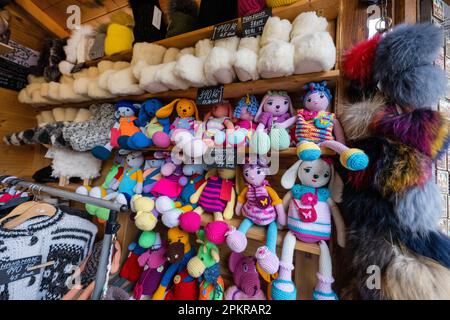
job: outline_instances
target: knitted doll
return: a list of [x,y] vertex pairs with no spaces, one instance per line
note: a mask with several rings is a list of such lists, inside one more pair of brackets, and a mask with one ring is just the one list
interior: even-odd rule
[[144,181],[143,184],[143,196],[151,196],[151,192],[156,183],[161,177],[161,167],[165,164],[165,160],[168,156],[168,153],[158,151],[153,153],[153,155],[146,155],[143,176]]
[[309,83],[304,88],[307,92],[304,97],[304,108],[299,110],[297,114],[297,122],[294,130],[295,134],[295,139],[299,145],[301,159],[311,161],[316,159],[320,156],[322,152],[326,154],[334,151],[340,154],[340,159],[343,166],[350,170],[356,171],[364,169],[368,164],[368,157],[359,149],[349,148],[345,146],[345,138],[343,130],[340,123],[334,113],[327,111],[332,98],[330,91],[326,86],[326,81],[319,83]]
[[172,158],[168,156],[165,163],[161,168],[161,173],[162,177],[155,183],[150,193],[155,197],[166,196],[172,199],[178,198],[185,184],[186,179],[183,175],[182,166],[181,164],[175,164]]
[[137,194],[132,197],[131,202],[131,210],[136,213],[134,220],[135,224],[138,229],[143,231],[139,239],[139,245],[144,248],[149,248],[151,244],[148,240],[149,236],[149,233],[153,233],[153,231],[158,221],[157,216],[157,212],[154,211],[155,203],[153,199]]
[[293,106],[291,100],[286,91],[270,91],[264,96],[255,118],[255,122],[259,124],[250,142],[251,148],[259,154],[266,154],[271,148],[275,150],[286,150],[290,145],[290,137],[287,130],[294,124],[295,119]]
[[121,269],[119,274],[121,278],[126,279],[131,282],[135,282],[139,280],[144,268],[140,266],[138,260],[140,255],[142,255],[147,249],[140,247],[137,243],[133,242],[128,246],[129,254]]
[[168,246],[166,255],[169,262],[171,264],[167,269],[162,278],[159,286],[152,298],[154,300],[163,300],[169,285],[176,276],[185,269],[188,263],[195,254],[195,249],[191,247],[189,240],[189,234],[176,227],[168,229],[167,236]]
[[141,131],[133,122],[137,119],[136,115],[140,107],[141,106],[130,101],[121,100],[115,106],[116,110],[115,114],[116,122],[111,130],[110,137],[110,142],[103,146],[97,146],[92,149],[92,154],[97,158],[101,160],[107,160],[111,155],[112,149],[118,147],[119,143],[118,141],[120,138],[126,142],[127,138]]
[[227,101],[222,101],[224,102],[210,106],[211,111],[206,114],[204,119],[203,126],[204,133],[203,134],[203,139],[209,147],[213,147],[214,145],[221,146],[226,142],[227,133],[234,131],[234,126],[231,120],[232,114],[232,108],[231,104]]
[[156,242],[145,252],[139,256],[138,260],[139,266],[143,267],[145,268],[134,288],[134,298],[137,300],[141,300],[142,296],[147,296],[152,297],[158,287],[162,277],[167,269],[168,263],[166,256],[167,248],[167,243],[161,240],[161,239],[158,233]]
[[196,191],[205,181],[205,176],[204,174],[206,169],[204,164],[185,164],[183,167],[183,173],[186,178],[184,182],[182,182],[184,186],[179,197],[179,203],[182,211],[187,212],[192,210],[198,205],[191,204],[190,198]]
[[142,130],[137,132],[131,136],[118,138],[121,148],[126,149],[137,150],[149,147],[153,145],[162,148],[167,148],[170,144],[170,140],[168,136],[170,119],[168,117],[164,118],[160,118],[156,117],[156,112],[163,107],[162,103],[157,99],[148,99],[141,106],[138,119],[134,120],[134,124]]
[[198,157],[203,155],[206,150],[206,147],[201,139],[195,137],[195,132],[199,119],[197,107],[194,101],[189,99],[176,99],[156,112],[156,116],[162,118],[168,118],[172,113],[175,107],[176,108],[177,116],[170,126],[170,138],[173,143],[187,155],[190,157]]
[[205,227],[206,238],[211,242],[215,244],[222,244],[225,240],[225,235],[229,228],[227,223],[223,220],[230,220],[233,215],[233,211],[235,204],[236,198],[233,180],[236,174],[234,169],[220,168],[219,169],[209,172],[209,176],[206,181],[200,187],[189,199],[192,204],[198,204],[198,206],[194,211],[185,213],[180,216],[180,225],[182,229],[190,232],[194,232],[200,229],[201,219],[202,212],[208,212],[214,214],[214,221],[208,223]]
[[245,256],[239,253],[232,252],[229,259],[229,268],[233,275],[233,279],[234,285],[228,287],[225,293],[225,300],[266,300],[266,297],[264,293],[261,289],[261,285],[258,272],[256,268],[256,262],[254,258]]
[[228,140],[231,145],[236,146],[246,146],[251,138],[253,133],[256,128],[256,125],[253,121],[258,109],[259,104],[255,96],[251,95],[247,95],[247,96],[240,99],[237,106],[234,111],[234,117],[233,121],[234,125],[234,131],[228,134]]
[[226,241],[231,250],[238,253],[242,252],[246,249],[247,243],[246,233],[253,224],[268,227],[266,245],[258,248],[255,256],[262,269],[269,274],[273,274],[278,270],[279,260],[276,254],[277,228],[277,218],[281,225],[285,225],[285,214],[282,202],[275,190],[270,187],[266,177],[268,173],[268,169],[267,165],[259,163],[255,164],[246,163],[243,167],[243,174],[246,182],[246,186],[239,194],[235,211],[236,215],[243,214],[245,218],[242,222],[237,230],[233,228],[228,233]]
[[125,159],[126,166],[124,171],[122,175],[119,179],[115,180],[113,179],[110,184],[110,188],[116,192],[108,196],[109,200],[114,199],[118,202],[124,204],[129,204],[132,196],[135,194],[142,194],[143,182],[143,173],[141,168],[144,163],[144,158],[141,152],[132,152],[126,156],[126,161]]
[[223,300],[224,287],[224,283],[220,273],[220,262],[219,250],[217,246],[209,241],[208,241],[204,231],[202,230],[197,232],[197,241],[200,245],[196,256],[189,260],[187,268],[189,274],[200,281],[200,289],[199,300]]

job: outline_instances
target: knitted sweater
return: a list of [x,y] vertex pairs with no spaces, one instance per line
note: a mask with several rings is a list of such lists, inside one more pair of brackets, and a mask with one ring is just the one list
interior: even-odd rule
[[71,215],[66,214],[59,208],[53,217],[42,216],[31,219],[23,223],[15,229],[9,230],[0,225],[0,275],[7,270],[12,270],[7,263],[16,260],[37,257],[38,261],[29,266],[54,261],[53,265],[42,268],[24,277],[8,283],[0,283],[0,300],[59,300],[69,290],[65,280],[75,271],[75,269],[87,256],[92,247],[97,231],[97,227],[87,220]]

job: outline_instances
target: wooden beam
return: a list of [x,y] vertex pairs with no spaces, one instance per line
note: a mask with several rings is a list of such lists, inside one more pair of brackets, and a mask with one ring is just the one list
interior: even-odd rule
[[21,7],[29,14],[41,25],[47,30],[60,38],[64,38],[70,36],[69,32],[62,27],[57,23],[46,13],[30,0],[16,0],[15,2]]
[[395,0],[394,5],[394,22],[395,24],[406,23],[416,23],[417,19],[417,0]]

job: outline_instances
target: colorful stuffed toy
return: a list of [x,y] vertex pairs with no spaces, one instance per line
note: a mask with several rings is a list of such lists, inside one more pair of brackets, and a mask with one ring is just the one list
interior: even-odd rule
[[228,134],[228,139],[229,143],[233,146],[248,146],[248,145],[253,133],[257,126],[254,122],[254,118],[257,112],[259,107],[259,103],[254,95],[248,95],[240,99],[234,111],[233,117],[234,131]]
[[176,108],[177,116],[170,126],[170,137],[172,142],[189,157],[198,157],[203,155],[206,150],[206,148],[202,140],[194,136],[197,128],[199,119],[197,107],[194,101],[189,99],[176,99],[169,104],[165,106],[156,113],[156,117],[165,118],[170,117],[174,108]]
[[246,233],[254,223],[255,225],[268,227],[266,245],[258,248],[255,256],[262,269],[269,274],[273,274],[278,271],[279,264],[279,260],[276,254],[277,228],[277,218],[281,226],[285,224],[285,213],[282,202],[275,190],[270,187],[266,177],[269,172],[268,166],[260,162],[253,164],[248,163],[243,166],[243,174],[246,182],[246,186],[241,192],[238,197],[235,213],[237,215],[243,214],[245,218],[242,222],[237,230],[233,226],[227,234],[227,244],[233,252],[240,253],[246,249],[247,245]]
[[236,173],[234,169],[220,168],[216,170],[211,170],[208,174],[206,181],[200,187],[189,199],[192,204],[198,204],[198,206],[194,211],[185,213],[180,216],[180,225],[182,229],[190,232],[194,232],[200,229],[201,219],[202,212],[208,212],[214,214],[214,221],[208,223],[205,227],[206,238],[211,242],[215,244],[222,244],[225,240],[225,235],[229,228],[227,223],[223,220],[230,220],[233,216],[233,212],[236,200],[236,197],[233,180]]
[[166,227],[171,228],[178,227],[180,223],[179,219],[181,214],[184,212],[181,209],[177,207],[175,201],[170,198],[166,196],[161,196],[156,199],[155,206],[156,210],[161,216],[161,220]]
[[157,213],[154,212],[155,202],[152,198],[144,197],[140,194],[137,194],[132,197],[131,202],[131,210],[137,214],[134,217],[135,224],[138,229],[143,231],[138,241],[140,246],[144,248],[150,248],[152,241],[149,241],[149,237],[154,237],[149,235],[149,233],[152,233],[158,221],[157,217]]
[[167,233],[167,238],[168,246],[166,255],[170,265],[162,278],[159,286],[153,296],[152,300],[163,300],[169,285],[178,275],[181,272],[186,269],[188,262],[195,256],[195,249],[191,247],[189,240],[189,234],[176,227],[174,228],[170,228]]
[[111,155],[112,149],[119,147],[119,139],[126,140],[130,137],[141,131],[134,123],[135,120],[137,120],[136,115],[140,109],[140,105],[129,101],[124,100],[117,102],[116,107],[115,105],[116,110],[115,114],[116,122],[111,130],[110,137],[110,142],[104,146],[97,146],[92,149],[92,154],[97,158],[101,160],[107,160]]
[[220,262],[219,250],[217,246],[209,241],[207,239],[203,230],[197,231],[197,241],[200,245],[196,256],[189,260],[187,267],[188,273],[193,277],[199,279],[200,283],[200,291],[199,300],[223,300],[224,288],[223,278],[220,275],[220,267],[219,260]]
[[183,173],[186,178],[185,184],[179,197],[179,201],[180,209],[184,212],[192,211],[197,205],[190,203],[190,198],[196,191],[205,181],[205,176],[204,174],[206,169],[205,165],[201,164],[185,164],[183,167]]
[[153,245],[145,252],[138,257],[138,262],[139,266],[145,268],[134,288],[134,298],[139,301],[144,296],[152,297],[158,287],[162,277],[166,271],[168,266],[168,262],[166,257],[167,247],[167,243],[161,240],[159,234],[157,234],[157,239]]
[[132,49],[134,38],[132,27],[134,26],[134,21],[132,17],[124,12],[120,11],[115,14],[112,18],[112,23],[108,26],[107,30],[107,34],[105,40],[104,50],[106,55],[110,55],[124,51]]
[[227,134],[234,131],[234,126],[231,120],[232,116],[232,108],[231,104],[227,101],[222,101],[224,102],[210,106],[211,111],[206,114],[202,126],[202,130],[204,130],[203,136],[203,140],[211,147],[215,146],[223,146],[226,142]]
[[256,262],[254,258],[245,256],[239,253],[232,252],[229,259],[229,270],[232,272],[234,285],[229,286],[225,292],[225,300],[266,300],[266,297],[264,293],[261,289],[261,285],[258,272],[256,268]]
[[138,119],[134,120],[134,124],[142,130],[130,136],[120,137],[118,142],[123,149],[137,150],[146,148],[154,145],[160,148],[167,148],[170,144],[170,140],[168,136],[169,132],[169,127],[170,121],[169,117],[163,118],[158,118],[155,113],[163,107],[161,100],[155,99],[149,99],[142,104],[140,109]]
[[181,164],[175,164],[172,157],[167,157],[164,164],[161,168],[161,173],[162,177],[155,183],[150,193],[155,197],[166,196],[172,199],[177,199],[182,191],[184,184],[185,186],[186,179],[183,175],[182,166]]
[[145,156],[145,162],[143,176],[144,181],[143,184],[143,196],[151,196],[151,192],[154,186],[158,180],[162,178],[161,171],[161,167],[165,164],[165,160],[169,155],[168,153],[159,151],[157,151],[152,154]]
[[168,291],[166,295],[165,300],[198,300],[199,296],[199,286],[197,282],[192,276],[190,276],[186,269],[185,269],[174,276],[172,288]]
[[120,277],[126,279],[131,282],[137,282],[142,274],[144,268],[140,266],[138,260],[139,256],[147,250],[138,245],[137,243],[133,242],[128,246],[129,254],[127,258],[120,271]]
[[266,154],[271,148],[275,150],[284,150],[290,147],[291,140],[288,131],[291,126],[295,123],[295,116],[292,102],[286,91],[269,91],[264,97],[261,103],[255,118],[255,122],[259,124],[250,142],[251,149],[258,154]]
[[358,171],[367,167],[369,161],[367,156],[363,151],[353,148],[349,148],[345,146],[345,136],[341,125],[334,113],[327,111],[332,98],[330,91],[326,86],[326,81],[319,83],[308,83],[303,89],[308,90],[304,97],[304,108],[297,111],[297,122],[294,131],[296,140],[300,150],[300,159],[308,161],[312,161],[320,157],[322,153],[326,154],[334,151],[340,154],[340,160],[343,166],[350,170]]

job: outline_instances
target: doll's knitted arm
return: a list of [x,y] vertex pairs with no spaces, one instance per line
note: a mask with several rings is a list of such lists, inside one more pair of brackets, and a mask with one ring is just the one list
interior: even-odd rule
[[136,194],[140,194],[142,193],[143,185],[143,174],[142,170],[138,170],[136,173],[136,179],[137,183],[134,188],[133,190]]
[[226,129],[230,129],[232,130],[234,129],[234,125],[232,121],[230,119],[226,118],[224,121],[224,127],[225,125]]
[[330,198],[327,201],[328,205],[329,204],[334,221],[336,226],[337,234],[337,241],[340,247],[345,247],[345,224],[339,209],[334,201]]
[[288,193],[287,192],[283,198],[283,206],[286,212],[287,210],[288,212],[290,202],[292,198],[292,193],[290,190]]
[[169,266],[169,267],[162,277],[160,284],[158,288],[155,292],[152,298],[152,300],[163,300],[166,291],[168,286],[173,278],[178,269],[179,264],[173,264]]
[[203,191],[206,186],[207,182],[205,181],[196,192],[192,195],[191,194],[190,201],[193,205],[194,204],[198,203],[200,197]]
[[238,217],[241,213],[241,210],[243,205],[246,201],[246,195],[248,191],[248,187],[246,186],[240,193],[237,199],[236,207],[235,209],[235,213]]
[[279,225],[281,226],[285,226],[286,224],[286,214],[283,206],[283,202],[274,189],[266,185],[266,189],[268,193],[272,200],[272,204],[275,208],[277,213],[277,220]]
[[336,140],[337,141],[345,145],[346,143],[345,136],[343,128],[338,119],[334,119],[333,123],[334,125],[334,133]]
[[224,209],[223,216],[225,220],[229,220],[233,217],[233,213],[236,201],[236,196],[234,188],[233,188],[231,192],[231,198],[229,202],[227,204],[226,208]]
[[297,117],[295,116],[292,117],[286,120],[280,124],[279,123],[279,127],[286,129],[289,128],[296,123],[297,119]]

